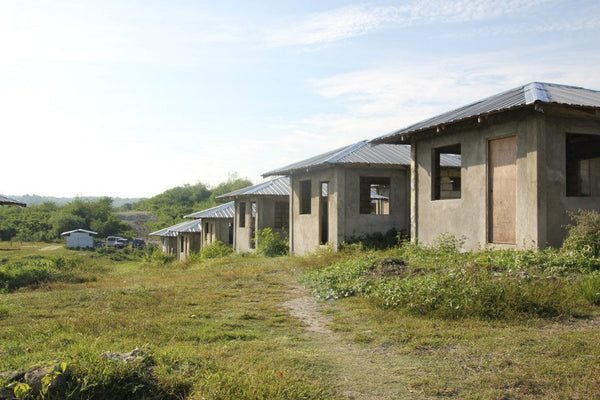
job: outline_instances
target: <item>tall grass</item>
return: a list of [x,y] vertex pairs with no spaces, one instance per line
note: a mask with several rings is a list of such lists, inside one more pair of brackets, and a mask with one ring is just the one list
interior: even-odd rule
[[[369,298],[384,308],[401,309],[413,314],[452,319],[473,317],[483,319],[513,319],[531,316],[540,317],[562,317],[575,316],[587,313],[590,305],[596,304],[600,295],[600,280],[596,274],[589,275],[589,271],[597,267],[598,259],[584,258],[577,254],[569,254],[552,249],[542,251],[486,250],[479,252],[459,252],[461,241],[446,237],[431,247],[405,243],[397,249],[384,252],[365,252],[353,258],[308,273],[307,279],[321,298],[334,299],[358,295]],[[392,263],[391,269],[379,264]]]

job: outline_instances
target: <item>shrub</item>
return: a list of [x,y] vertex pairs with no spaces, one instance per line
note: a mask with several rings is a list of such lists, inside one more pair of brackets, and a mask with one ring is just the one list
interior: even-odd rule
[[347,238],[345,243],[341,246],[343,247],[347,244],[351,244],[360,243],[366,249],[373,249],[384,250],[396,246],[406,240],[407,236],[403,232],[399,232],[394,229],[390,229],[385,234],[378,232],[363,235],[356,237]]
[[153,264],[161,265],[165,265],[175,261],[175,257],[171,255],[166,254],[159,250],[158,247],[152,244],[148,244],[144,250],[140,250],[144,253],[143,258],[146,262]]
[[592,304],[596,305],[600,305],[600,271],[595,271],[590,274],[583,277],[580,284],[582,292],[584,298]]
[[271,228],[264,228],[266,229],[256,231],[256,239],[254,239],[256,244],[256,254],[270,257],[288,254],[288,241],[282,238],[282,236],[278,232],[274,232]]
[[562,249],[568,251],[579,253],[591,257],[600,257],[600,213],[593,210],[579,210],[579,213],[568,213],[573,223],[566,226],[568,234],[563,244]]
[[209,245],[204,245],[201,252],[201,259],[208,259],[224,257],[233,253],[234,250],[221,241],[217,241]]

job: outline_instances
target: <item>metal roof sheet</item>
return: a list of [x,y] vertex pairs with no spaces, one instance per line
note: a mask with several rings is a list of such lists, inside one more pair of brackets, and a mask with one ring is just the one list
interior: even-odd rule
[[26,207],[26,203],[24,203],[6,196],[0,194],[0,205],[17,205],[19,206]]
[[379,137],[372,140],[372,143],[388,143],[395,142],[420,131],[455,122],[491,113],[522,107],[536,103],[552,103],[576,106],[600,108],[600,91],[571,86],[549,83],[533,82],[486,98],[406,127]]
[[67,231],[60,234],[60,236],[66,236],[76,232],[87,233],[91,235],[97,235],[98,233],[93,231],[82,229],[74,229],[76,230]]
[[197,212],[184,216],[184,218],[202,219],[203,218],[234,218],[234,202],[230,200],[230,202]]
[[194,220],[192,221],[185,221],[162,229],[149,234],[150,236],[171,237],[175,237],[180,232],[201,232],[201,220]]
[[229,198],[233,198],[245,196],[289,196],[291,189],[289,176],[281,176],[271,180],[224,194],[216,197],[218,199]]
[[294,171],[303,170],[307,170],[319,167],[326,167],[340,164],[345,165],[366,165],[393,166],[406,165],[410,165],[410,146],[405,146],[389,145],[385,144],[373,146],[366,139],[357,143],[318,155],[263,174],[263,176],[284,175],[288,175]]

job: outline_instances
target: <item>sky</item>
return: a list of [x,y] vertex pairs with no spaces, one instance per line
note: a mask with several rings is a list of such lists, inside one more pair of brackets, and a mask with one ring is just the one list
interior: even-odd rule
[[0,176],[0,193],[7,195],[151,197],[173,187],[201,182],[213,186],[235,175],[259,182],[263,173],[363,139],[371,139],[482,98],[537,80],[600,90],[600,4],[598,0],[493,0],[351,1],[333,0],[285,1],[183,0],[158,1],[4,0],[0,2],[0,158],[4,170]]

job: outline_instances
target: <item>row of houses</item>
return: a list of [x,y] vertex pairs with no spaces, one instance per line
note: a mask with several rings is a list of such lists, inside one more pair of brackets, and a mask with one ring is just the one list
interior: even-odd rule
[[203,245],[219,240],[239,251],[253,251],[256,231],[269,227],[288,238],[291,254],[306,254],[329,242],[335,247],[352,237],[395,230],[409,232],[413,241],[429,244],[444,232],[465,238],[465,248],[474,249],[491,244],[498,247],[521,248],[560,246],[565,236],[564,226],[569,222],[568,213],[583,209],[600,211],[600,92],[573,86],[533,82],[434,117],[370,141],[366,140],[267,172],[262,175],[273,179],[219,197],[229,203],[186,216],[194,220],[152,234],[163,237],[163,250],[182,259],[191,251],[200,251]]

